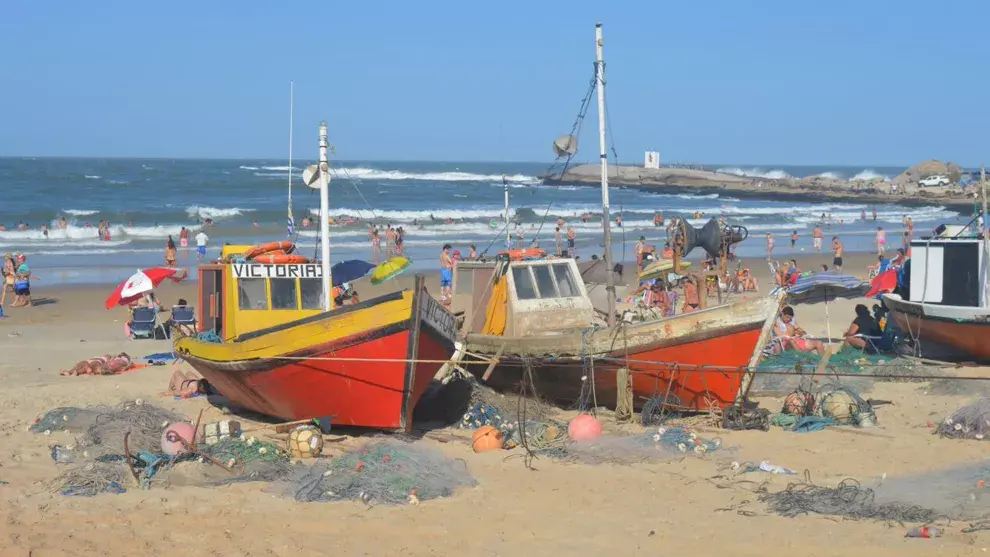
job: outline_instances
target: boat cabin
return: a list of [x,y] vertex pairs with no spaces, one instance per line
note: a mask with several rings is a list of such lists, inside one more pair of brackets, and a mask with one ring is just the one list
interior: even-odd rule
[[225,341],[247,333],[318,314],[323,312],[322,267],[317,263],[293,264],[262,264],[251,262],[240,263],[233,262],[201,265],[198,269],[199,293],[197,316],[200,331],[213,331]]
[[590,328],[594,319],[595,311],[574,259],[552,259],[517,261],[502,260],[485,262],[461,261],[457,263],[454,274],[451,309],[456,313],[464,312],[463,332],[515,337],[557,334]]
[[951,238],[937,237],[917,239],[911,242],[911,257],[906,271],[908,275],[908,290],[903,297],[909,301],[951,306],[972,307],[987,307],[987,256],[982,241],[976,238]]

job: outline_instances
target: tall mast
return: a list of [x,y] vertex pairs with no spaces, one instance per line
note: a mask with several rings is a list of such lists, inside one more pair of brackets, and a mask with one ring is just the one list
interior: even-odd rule
[[293,144],[293,122],[294,100],[294,82],[290,80],[290,110],[289,143],[288,181],[288,218],[291,228],[294,228],[294,222],[292,206],[292,180]]
[[980,233],[982,237],[983,253],[983,261],[984,277],[983,292],[981,296],[981,303],[984,308],[990,307],[990,304],[988,288],[990,288],[987,283],[990,276],[990,249],[990,240],[987,233],[989,224],[987,214],[988,204],[986,184],[986,176],[985,167],[981,165],[980,174],[980,178],[982,202],[982,212],[980,220],[982,223]]
[[332,282],[331,278],[329,224],[329,176],[328,153],[328,136],[327,125],[325,121],[320,123],[319,134],[319,161],[320,193],[320,233],[323,297],[323,311],[329,311],[332,307],[331,286]]
[[596,75],[601,171],[602,217],[604,233],[604,252],[603,257],[606,267],[606,293],[608,300],[608,313],[607,322],[609,326],[615,325],[616,293],[612,269],[614,265],[612,257],[608,182],[608,171],[606,137],[605,104],[605,65],[603,55],[603,45],[602,22],[596,22]]
[[504,213],[506,236],[506,250],[511,250],[511,240],[510,236],[511,232],[509,222],[509,189],[506,176],[503,173],[502,177],[504,193]]

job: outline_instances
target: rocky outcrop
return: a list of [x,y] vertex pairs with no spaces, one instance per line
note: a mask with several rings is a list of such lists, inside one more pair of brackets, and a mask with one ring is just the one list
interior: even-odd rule
[[894,183],[901,185],[915,184],[920,180],[933,175],[943,175],[947,176],[954,181],[958,180],[962,174],[962,168],[958,164],[950,162],[944,162],[932,159],[913,166],[893,179]]

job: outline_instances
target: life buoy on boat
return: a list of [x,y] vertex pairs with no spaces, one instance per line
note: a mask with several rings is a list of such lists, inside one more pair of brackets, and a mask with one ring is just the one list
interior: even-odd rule
[[289,254],[282,251],[276,251],[274,252],[264,253],[253,258],[251,260],[258,263],[267,264],[295,264],[308,263],[309,259],[303,255],[295,254]]
[[282,240],[258,245],[249,250],[241,256],[245,259],[253,259],[263,254],[271,252],[279,251],[285,254],[291,253],[295,248],[293,242],[285,240]]
[[521,261],[527,259],[541,258],[546,256],[546,251],[539,248],[525,248],[513,250],[503,251],[497,255],[504,257],[508,257],[510,261]]

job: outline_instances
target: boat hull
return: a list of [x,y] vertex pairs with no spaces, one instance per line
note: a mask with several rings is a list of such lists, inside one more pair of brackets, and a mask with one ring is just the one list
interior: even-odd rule
[[213,344],[183,338],[176,342],[176,351],[233,405],[284,420],[297,420],[334,416],[333,424],[392,430],[409,430],[413,409],[437,372],[454,351],[454,317],[421,288],[375,299],[269,329],[248,334],[227,343]]
[[[641,408],[646,399],[656,396],[667,397],[669,403],[691,409],[701,410],[732,405],[745,387],[748,367],[755,365],[780,306],[779,299],[768,298],[741,302],[628,327],[625,332],[621,329],[595,331],[592,335],[560,336],[549,341],[556,346],[556,353],[540,355],[536,340],[487,338],[468,334],[466,349],[471,352],[494,356],[500,343],[507,345],[487,383],[499,390],[518,390],[519,382],[524,379],[527,365],[532,369],[533,382],[539,395],[567,405],[587,396],[589,402],[614,407],[617,400],[617,371],[625,366],[631,371],[634,406]],[[594,401],[585,383],[594,377]],[[471,367],[472,373],[482,374],[486,367]],[[590,355],[591,366],[581,354]],[[514,342],[523,351],[511,349]]]
[[990,312],[983,308],[937,305],[906,301],[895,295],[884,295],[884,301],[889,311],[889,316],[903,333],[919,339],[923,347],[927,344],[936,344],[977,362],[990,362]]

